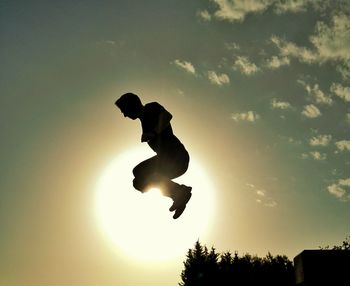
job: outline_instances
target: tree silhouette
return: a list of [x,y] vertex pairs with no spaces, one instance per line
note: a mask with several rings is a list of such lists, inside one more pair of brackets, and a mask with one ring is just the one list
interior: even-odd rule
[[238,286],[243,285],[256,285],[285,286],[294,285],[294,270],[292,262],[285,256],[278,255],[274,257],[270,252],[263,258],[246,254],[240,257],[236,251],[233,256],[229,251],[222,254],[216,253],[215,248],[212,247],[210,252],[206,246],[202,246],[198,240],[193,249],[189,249],[184,264],[185,268],[181,274],[182,282],[178,284],[181,286],[205,286],[209,285],[222,286],[234,285]]
[[[293,263],[284,255],[279,255],[273,256],[270,252],[264,257],[253,256],[248,253],[240,257],[236,251],[233,256],[230,252],[221,253],[217,253],[213,246],[209,251],[206,246],[197,241],[193,249],[189,249],[184,262],[184,269],[181,273],[182,282],[179,283],[180,286],[208,286],[206,285],[224,286],[233,285],[237,286],[246,285],[253,286],[258,285],[281,286],[288,286],[295,285],[294,278],[294,270]],[[321,250],[350,250],[350,236],[347,236],[343,242],[339,245],[320,247]]]
[[216,253],[214,247],[209,251],[205,245],[204,247],[197,241],[193,250],[190,248],[187,254],[187,259],[184,263],[186,269],[182,271],[181,276],[183,283],[180,283],[181,286],[194,285],[194,286],[205,285],[215,285],[216,279],[219,273],[218,272],[219,268],[218,261],[219,254]]
[[335,245],[331,248],[329,245],[325,247],[320,247],[321,250],[329,250],[327,249],[336,250],[350,250],[350,235],[346,237],[344,241],[343,241],[341,245]]

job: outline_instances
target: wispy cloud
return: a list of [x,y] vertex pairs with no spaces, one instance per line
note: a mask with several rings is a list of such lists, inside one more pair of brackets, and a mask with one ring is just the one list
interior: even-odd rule
[[284,110],[287,109],[291,109],[291,104],[289,102],[283,101],[279,101],[276,99],[272,99],[271,104],[272,108],[275,109],[280,109]]
[[212,0],[212,2],[216,3],[218,9],[215,12],[215,17],[221,20],[225,20],[231,22],[240,22],[244,20],[247,14],[253,14],[262,13],[270,8],[277,14],[302,12],[306,11],[309,6],[317,9],[322,1],[320,0],[244,0],[246,1],[238,0]]
[[270,198],[268,198],[264,203],[265,206],[268,207],[273,207],[277,206],[277,202],[274,200]]
[[315,105],[312,104],[304,106],[304,108],[302,112],[303,115],[309,118],[316,118],[320,116],[321,116],[321,112],[320,111]]
[[305,12],[310,4],[310,3],[315,2],[317,2],[317,0],[287,0],[283,1],[273,1],[276,2],[275,7],[275,9],[276,13],[281,14],[289,12],[296,13],[301,12]]
[[327,156],[325,153],[321,153],[317,151],[314,151],[310,152],[311,157],[315,160],[320,160],[318,161],[325,160],[326,160]]
[[194,75],[196,74],[196,71],[192,63],[187,61],[183,61],[176,59],[173,63],[177,66],[189,73],[190,73]]
[[341,151],[350,151],[350,140],[341,140],[336,142],[335,143],[335,144],[338,150]]
[[266,1],[258,0],[248,0],[244,1],[238,0],[212,0],[212,2],[216,3],[218,7],[218,10],[216,10],[215,15],[218,19],[225,20],[232,22],[239,21],[243,21],[248,13],[258,13],[263,11],[269,7],[271,1],[265,0]]
[[259,69],[254,63],[250,62],[248,58],[244,56],[238,56],[233,65],[233,69],[236,70],[237,70],[246,75],[252,75],[259,71]]
[[185,95],[184,91],[180,89],[176,89],[176,93],[181,96],[185,96]]
[[96,42],[96,45],[101,46],[105,45],[106,46],[111,45],[109,46],[113,46],[117,44],[116,41],[112,40],[104,40]]
[[301,62],[310,63],[317,63],[321,64],[327,61],[335,62],[338,65],[337,70],[345,77],[350,76],[350,16],[341,12],[332,16],[330,23],[326,23],[321,21],[317,23],[313,34],[309,38],[312,48],[301,47],[292,42],[288,41],[276,36],[271,36],[271,42],[274,43],[279,50],[281,56],[297,58]]
[[251,191],[254,193],[256,197],[255,201],[258,203],[263,205],[267,207],[273,207],[277,206],[277,202],[270,196],[269,196],[267,191],[263,189],[259,188],[252,184],[248,183],[246,185],[250,191]]
[[338,182],[331,185],[327,187],[328,192],[332,195],[334,196],[338,199],[342,201],[349,202],[350,200],[350,190],[349,192],[350,186],[350,178],[346,178],[348,179],[340,179]]
[[238,113],[232,113],[231,116],[232,119],[237,122],[239,121],[243,121],[254,122],[259,119],[260,119],[260,115],[253,111],[246,111],[248,112]]
[[214,71],[208,71],[208,78],[211,83],[217,85],[221,86],[230,83],[230,80],[228,75],[223,73],[222,74],[218,74]]
[[301,156],[302,159],[306,159],[310,158],[315,160],[318,161],[322,161],[327,159],[327,154],[318,152],[319,151],[312,151],[308,153],[302,153]]
[[211,17],[210,13],[206,10],[201,10],[197,12],[197,15],[201,20],[206,21],[210,21],[212,17]]
[[313,100],[314,101],[319,104],[332,105],[333,101],[331,97],[327,95],[322,91],[317,83],[312,86],[313,85],[308,84],[302,80],[298,80],[297,82],[302,85],[305,89],[307,93]]
[[341,59],[346,61],[350,60],[350,55],[349,51],[350,47],[350,16],[342,13],[338,14],[339,15],[334,15],[329,25],[324,22],[318,22],[315,31],[315,35],[311,36],[310,40],[316,48],[320,59],[327,60],[332,59],[337,60]]
[[350,102],[350,87],[346,87],[341,85],[342,84],[337,83],[333,83],[330,88],[330,91],[342,99],[347,102]]
[[231,50],[235,50],[233,51],[240,50],[240,46],[235,42],[231,42],[229,43],[225,43],[225,45],[226,49]]
[[266,191],[257,189],[256,192],[257,195],[261,197],[265,197],[265,192]]
[[[297,145],[301,145],[302,143],[302,141],[298,139],[296,139],[292,137],[284,137],[286,138],[288,143],[294,144]],[[280,138],[284,138],[283,136]]]
[[319,135],[314,137],[313,137],[309,140],[309,144],[312,146],[328,146],[332,139],[332,136],[330,135]]
[[269,69],[270,69],[274,70],[279,68],[283,66],[286,66],[290,64],[290,60],[288,57],[284,56],[280,57],[276,56],[272,56],[270,59],[266,60],[265,66]]
[[342,64],[338,64],[336,67],[336,71],[342,76],[342,78],[346,80],[350,78],[350,64],[347,62],[346,62]]
[[293,57],[298,59],[302,62],[311,63],[315,62],[317,60],[317,56],[314,51],[311,51],[311,50],[304,47],[300,47],[293,43],[276,36],[272,36],[271,38],[271,42],[276,45],[276,46],[279,50],[281,56],[289,58],[289,57]]

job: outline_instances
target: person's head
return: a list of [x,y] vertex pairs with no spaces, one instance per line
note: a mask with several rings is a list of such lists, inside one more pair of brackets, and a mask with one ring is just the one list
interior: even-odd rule
[[134,120],[138,118],[140,115],[142,111],[143,105],[139,97],[135,94],[129,92],[122,95],[115,103],[115,104],[121,111],[125,117],[128,117]]

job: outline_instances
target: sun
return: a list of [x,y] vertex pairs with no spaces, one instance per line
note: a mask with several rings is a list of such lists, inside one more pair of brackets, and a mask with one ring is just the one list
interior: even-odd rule
[[172,259],[176,257],[184,256],[189,248],[193,247],[196,240],[205,238],[209,233],[214,214],[214,205],[213,186],[208,176],[195,158],[191,158],[189,169],[184,175],[174,181],[192,186],[192,197],[181,217],[176,220],[172,218],[173,213],[168,210],[172,202],[170,198],[162,196],[160,190],[153,189],[143,194],[134,189],[132,185],[132,169],[140,162],[154,155],[149,149],[142,146],[125,152],[119,155],[106,167],[97,183],[95,202],[95,211],[98,225],[107,239],[118,253],[122,253],[132,259],[152,261],[160,261]]

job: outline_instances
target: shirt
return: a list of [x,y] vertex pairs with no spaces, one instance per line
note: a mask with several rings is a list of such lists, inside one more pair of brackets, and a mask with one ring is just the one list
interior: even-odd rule
[[186,151],[183,145],[180,141],[174,134],[170,122],[167,127],[159,133],[159,134],[155,132],[155,128],[158,126],[161,113],[165,112],[169,113],[163,106],[156,102],[145,104],[142,116],[140,117],[142,129],[142,133],[148,133],[150,132],[156,135],[152,139],[147,142],[150,147],[154,151],[158,154],[170,154],[179,152]]

